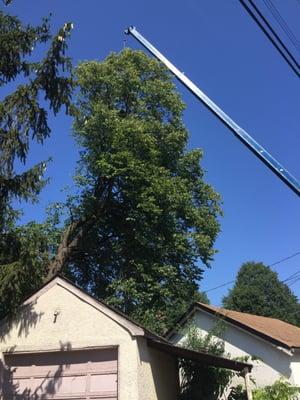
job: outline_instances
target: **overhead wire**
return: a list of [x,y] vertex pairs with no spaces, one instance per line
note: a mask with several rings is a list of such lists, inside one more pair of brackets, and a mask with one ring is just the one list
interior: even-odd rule
[[287,277],[287,278],[282,281],[282,283],[285,283],[298,277],[300,272],[300,270],[297,271],[291,275]]
[[[270,31],[274,36],[275,38],[286,52],[288,55],[296,65],[299,69],[300,65],[289,49],[287,47],[275,30],[270,23],[257,6],[254,1],[255,0],[240,0],[240,1],[245,8],[246,2],[247,1],[248,1],[257,14],[265,24]],[[275,47],[277,46],[276,43],[273,43],[273,38],[268,36],[268,33],[266,29],[266,33],[258,19],[255,18],[255,16],[249,7],[248,7],[247,11],[263,31],[269,38],[272,42]]]
[[300,255],[300,251],[295,253],[294,253],[291,255],[280,260],[269,265],[269,267],[272,267],[283,262],[295,257],[299,255]]
[[[295,64],[298,69],[300,68],[300,65],[289,49],[287,47],[276,32],[267,19],[259,9],[253,0],[248,0],[254,10],[264,23],[284,50]],[[240,2],[249,14],[263,31],[277,49],[286,60],[288,62],[286,58],[286,56],[282,51],[278,45],[274,40],[274,39],[257,18],[251,9],[247,6],[246,2],[247,0],[239,0]]]
[[[268,266],[271,267],[272,267],[297,256],[300,255],[300,251],[297,252],[292,254],[273,263]],[[209,289],[202,291],[202,293],[207,293],[229,285],[235,282],[235,280],[230,280],[232,281],[224,282],[224,283]],[[292,278],[295,275],[299,273],[300,274],[300,270],[288,277],[283,281],[281,282],[285,282]],[[299,277],[300,280],[300,275]],[[296,276],[295,277],[296,279]]]
[[300,280],[300,270],[295,273],[291,275],[284,280],[282,282],[286,284],[289,288],[290,287],[296,283]]
[[[250,16],[256,23],[268,38],[290,67],[297,76],[300,77],[300,65],[293,55],[283,42],[279,36],[272,27],[265,17],[252,0],[248,0],[254,10],[255,10],[256,14],[253,11],[248,5],[245,0],[238,0]],[[259,17],[258,19],[257,14]],[[263,22],[262,24],[261,19]]]
[[293,32],[286,21],[282,16],[278,9],[273,3],[271,0],[263,0],[266,6],[270,11],[280,26],[296,49],[300,52],[300,43],[296,36],[295,36]]
[[300,276],[299,278],[295,279],[293,282],[288,285],[290,287],[295,284],[300,280]]
[[230,281],[215,287],[204,291],[201,292],[203,293],[207,293],[209,292],[217,289],[228,285],[234,282],[236,280],[231,280],[233,281]]

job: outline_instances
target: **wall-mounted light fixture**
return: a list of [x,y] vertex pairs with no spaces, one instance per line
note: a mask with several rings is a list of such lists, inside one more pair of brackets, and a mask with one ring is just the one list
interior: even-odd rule
[[54,312],[54,318],[53,323],[56,323],[57,319],[58,316],[61,312],[59,308],[56,308]]

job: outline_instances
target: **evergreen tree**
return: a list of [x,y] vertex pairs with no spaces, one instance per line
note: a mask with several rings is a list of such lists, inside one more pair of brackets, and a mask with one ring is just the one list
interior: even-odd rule
[[[0,311],[1,316],[19,302],[22,297],[27,294],[41,282],[46,272],[46,265],[45,254],[50,255],[51,242],[42,233],[45,227],[32,224],[25,227],[16,227],[16,221],[21,213],[13,207],[14,201],[35,201],[40,191],[46,183],[43,177],[47,162],[43,161],[31,168],[26,169],[26,160],[32,141],[42,144],[50,134],[50,128],[47,121],[49,108],[56,114],[64,105],[68,114],[70,109],[72,89],[71,62],[65,55],[67,47],[66,41],[72,27],[70,23],[66,23],[55,36],[51,36],[49,20],[45,18],[40,26],[23,25],[19,19],[0,10],[0,86],[10,93],[1,99],[0,104],[0,296],[1,300]],[[38,61],[33,61],[35,47],[48,43],[49,47],[44,58]],[[46,242],[50,243],[46,252],[45,246]],[[6,5],[11,2],[5,1]]]
[[57,255],[50,265],[49,277],[62,269],[81,286],[159,332],[169,327],[175,320],[197,296],[198,282],[202,276],[202,267],[198,263],[209,264],[214,254],[213,244],[219,229],[217,217],[220,213],[219,197],[203,179],[203,172],[199,164],[202,154],[200,150],[187,151],[188,133],[182,122],[183,105],[167,70],[156,61],[146,56],[143,52],[126,49],[119,54],[112,54],[103,62],[89,62],[81,64],[77,71],[80,93],[78,103],[78,113],[74,128],[76,137],[82,149],[77,178],[80,190],[79,196],[73,199],[68,225]]
[[59,219],[57,212],[54,209],[54,212],[50,212],[44,223],[31,222],[25,225],[15,226],[6,235],[2,235],[3,241],[0,248],[6,250],[0,252],[0,319],[8,314],[12,314],[27,295],[38,289],[41,285],[45,277],[50,259],[55,255],[56,249],[61,237],[61,229],[57,226]]
[[286,284],[280,281],[277,273],[273,271],[262,263],[248,262],[243,264],[237,276],[234,286],[229,292],[227,296],[223,298],[223,303],[224,307],[233,310],[269,317],[277,318],[295,325],[300,325],[300,306],[297,298]]

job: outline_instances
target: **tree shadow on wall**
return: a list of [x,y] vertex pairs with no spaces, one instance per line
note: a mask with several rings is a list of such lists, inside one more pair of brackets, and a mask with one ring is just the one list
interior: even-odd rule
[[[20,384],[20,380],[14,377],[16,371],[18,366],[26,366],[26,361],[22,360],[22,355],[16,365],[5,364],[0,359],[0,388],[3,392],[3,400],[44,400],[53,398],[58,391],[62,383],[63,372],[70,368],[70,364],[59,363],[57,369],[51,372],[49,371],[42,379],[36,387],[32,388],[27,387],[23,388]],[[72,351],[72,347],[70,342],[60,343],[60,352]],[[14,354],[14,348],[11,348],[5,355],[7,359]],[[17,355],[13,357],[19,357]]]
[[23,335],[28,336],[31,328],[36,326],[39,321],[44,314],[41,312],[36,312],[35,310],[36,301],[31,302],[20,306],[15,314],[6,316],[1,322],[0,329],[0,340],[4,340],[9,338],[9,334],[13,328],[17,327],[18,331],[18,335],[19,337]]

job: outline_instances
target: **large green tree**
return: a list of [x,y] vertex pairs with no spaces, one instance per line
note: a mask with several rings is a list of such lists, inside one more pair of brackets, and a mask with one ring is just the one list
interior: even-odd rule
[[202,155],[200,150],[187,151],[188,133],[182,121],[184,106],[168,72],[163,66],[140,51],[126,49],[119,54],[112,54],[102,62],[85,62],[77,68],[77,76],[80,89],[77,118],[74,127],[75,136],[82,150],[76,179],[79,186],[79,195],[70,202],[70,219],[57,254],[50,266],[49,277],[62,269],[71,278],[94,294],[160,332],[167,328],[197,295],[198,283],[202,276],[202,266],[210,263],[214,254],[213,244],[219,231],[219,197],[209,185],[205,183],[200,163]]
[[255,314],[262,316],[277,318],[295,325],[300,325],[300,306],[297,298],[286,284],[280,281],[277,273],[273,271],[262,263],[250,262],[243,264],[238,273],[235,284],[227,296],[223,298],[223,304],[225,308],[248,313]]
[[[25,25],[17,17],[9,15],[4,9],[0,11],[0,86],[7,95],[3,95],[0,102],[0,300],[0,316],[11,310],[27,294],[41,283],[46,273],[49,259],[53,250],[53,236],[49,234],[49,223],[39,225],[33,223],[22,227],[15,224],[21,212],[15,208],[16,201],[34,201],[45,184],[44,174],[47,162],[43,160],[30,168],[26,168],[26,162],[31,143],[35,141],[41,145],[50,134],[50,128],[48,124],[48,111],[51,110],[55,114],[64,106],[69,113],[73,83],[70,60],[64,55],[67,48],[66,41],[70,33],[71,23],[66,23],[55,36],[51,35],[49,20],[45,18],[39,26]],[[49,44],[44,58],[35,61],[35,48]]]

